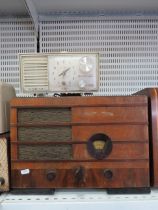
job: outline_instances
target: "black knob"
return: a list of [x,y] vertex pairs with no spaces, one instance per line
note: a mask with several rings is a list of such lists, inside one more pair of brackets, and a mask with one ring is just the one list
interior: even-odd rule
[[56,170],[51,170],[47,172],[46,176],[48,181],[53,181],[56,177]]
[[111,170],[107,169],[105,169],[103,173],[105,178],[109,180],[111,180],[113,177],[113,172]]
[[84,177],[85,171],[83,167],[82,166],[78,166],[80,167],[77,167],[74,171],[75,182],[78,184],[85,182],[84,181]]
[[0,177],[0,186],[3,185],[4,185],[5,181],[6,180],[2,177]]

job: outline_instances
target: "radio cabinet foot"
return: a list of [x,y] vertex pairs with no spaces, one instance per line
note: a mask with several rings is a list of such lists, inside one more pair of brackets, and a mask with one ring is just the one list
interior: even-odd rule
[[107,189],[107,193],[110,194],[147,194],[151,192],[151,191],[150,187],[143,187],[141,188],[111,188]]
[[55,191],[55,189],[14,189],[10,191],[11,194],[16,195],[54,195]]

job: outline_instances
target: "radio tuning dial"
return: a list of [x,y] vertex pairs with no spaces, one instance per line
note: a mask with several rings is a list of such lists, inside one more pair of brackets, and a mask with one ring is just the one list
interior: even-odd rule
[[105,158],[111,153],[112,149],[112,141],[106,134],[102,133],[98,133],[93,135],[89,138],[87,146],[87,149],[88,151],[91,156],[97,159],[101,159],[100,160]]
[[81,58],[80,61],[80,71],[84,73],[88,73],[92,71],[94,67],[92,59],[88,56],[85,56]]

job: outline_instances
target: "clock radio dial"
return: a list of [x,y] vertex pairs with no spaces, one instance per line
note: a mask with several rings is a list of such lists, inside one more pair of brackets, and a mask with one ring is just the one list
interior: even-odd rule
[[98,78],[98,55],[95,53],[64,53],[60,53],[62,54],[57,54],[49,55],[48,58],[48,69],[49,77],[48,75],[49,81],[49,90],[55,92],[79,92],[86,91],[97,90]]
[[79,67],[80,71],[84,73],[88,73],[92,71],[95,66],[94,67],[93,61],[90,56],[85,56],[81,58],[79,62]]

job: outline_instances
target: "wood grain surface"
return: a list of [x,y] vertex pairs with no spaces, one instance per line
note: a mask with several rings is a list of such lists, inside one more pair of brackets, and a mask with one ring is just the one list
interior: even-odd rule
[[150,152],[149,150],[150,156],[150,166],[151,182],[151,186],[156,187],[158,187],[158,88],[149,88],[145,89],[136,93],[138,95],[145,95],[148,97],[149,111],[149,127],[150,145]]

